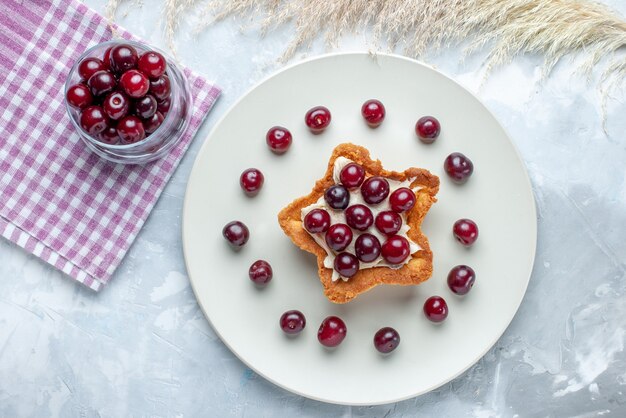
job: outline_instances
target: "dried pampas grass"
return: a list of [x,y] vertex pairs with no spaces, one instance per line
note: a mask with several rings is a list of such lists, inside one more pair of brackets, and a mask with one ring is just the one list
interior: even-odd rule
[[[470,42],[465,50],[466,55],[487,47],[490,51],[486,64],[486,74],[495,66],[505,64],[518,54],[537,53],[545,57],[545,74],[549,73],[557,62],[566,55],[582,51],[584,58],[581,67],[588,72],[602,61],[604,69],[601,82],[611,86],[622,85],[626,74],[626,57],[615,53],[626,46],[626,21],[607,7],[591,0],[330,0],[319,2],[308,0],[164,0],[165,33],[172,49],[174,34],[181,18],[187,10],[201,8],[202,28],[230,16],[246,17],[257,23],[263,34],[282,25],[293,23],[296,29],[295,36],[285,49],[282,60],[289,60],[299,51],[307,48],[321,34],[330,46],[335,46],[344,33],[372,30],[374,44],[386,44],[392,50],[401,50],[408,56],[418,57],[430,49],[434,50],[463,42]],[[108,11],[112,17],[120,0],[109,0]]]

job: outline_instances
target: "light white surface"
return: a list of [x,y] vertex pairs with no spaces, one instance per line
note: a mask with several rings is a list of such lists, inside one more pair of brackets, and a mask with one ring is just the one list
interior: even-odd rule
[[[190,177],[183,214],[183,246],[192,285],[205,314],[224,342],[247,364],[272,382],[307,397],[334,403],[360,405],[389,403],[424,393],[452,379],[477,361],[497,340],[514,315],[526,289],[535,254],[536,222],[534,202],[527,175],[513,146],[495,119],[470,93],[441,74],[405,57],[379,55],[375,59],[366,53],[331,55],[290,67],[265,81],[243,97],[218,124],[200,151]],[[315,257],[296,248],[277,224],[277,213],[294,199],[309,193],[316,180],[324,175],[332,149],[348,139],[367,148],[389,170],[400,171],[412,166],[424,167],[441,178],[439,198],[425,219],[421,229],[429,238],[434,257],[433,279],[417,287],[378,287],[345,305],[332,304],[323,296]],[[320,346],[316,337],[317,326],[329,315],[341,316],[349,330],[345,341],[332,353]],[[463,187],[449,181],[442,167],[443,159],[452,151],[462,151],[472,159],[476,171]],[[457,298],[446,288],[446,273],[457,264],[470,264],[477,272],[477,283],[466,298]],[[242,251],[233,252],[220,235],[224,225],[234,219],[245,222],[252,236]],[[381,358],[372,345],[373,334],[383,326],[393,326],[401,335],[401,346],[390,356]],[[288,152],[278,157],[267,149],[264,133],[275,124],[288,127],[295,138]],[[450,232],[454,221],[468,216],[479,224],[479,239],[470,250],[459,245]],[[334,118],[324,134],[312,135],[302,120],[307,110],[320,103],[329,108]],[[306,315],[308,325],[297,339],[284,337],[277,324],[281,313],[296,308]],[[423,145],[414,134],[415,121],[424,115],[437,115],[443,131],[434,145]],[[443,295],[451,313],[443,325],[433,325],[420,313],[424,302],[431,295]],[[369,129],[359,113],[362,103],[372,97],[380,99],[387,108],[387,120],[377,129]],[[261,292],[246,278],[250,264],[260,257],[272,263],[275,279]],[[257,197],[249,199],[238,186],[239,174],[249,167],[257,167],[265,174],[265,185]],[[317,83],[305,83],[314,77]]]
[[[400,403],[375,407],[343,407],[314,402],[276,387],[247,368],[218,339],[203,316],[191,290],[182,257],[181,236],[182,203],[191,166],[210,128],[248,88],[274,70],[291,28],[261,39],[253,32],[240,30],[241,22],[229,19],[198,37],[180,36],[178,54],[182,61],[210,79],[217,80],[225,92],[175,174],[110,286],[97,296],[5,241],[0,241],[0,416],[117,417],[121,416],[318,417],[515,417],[625,416],[626,266],[626,183],[624,165],[626,158],[626,105],[623,93],[608,103],[608,137],[602,132],[599,91],[575,73],[568,60],[561,62],[548,80],[541,81],[541,57],[522,57],[496,72],[482,86],[481,62],[484,54],[459,63],[460,48],[453,48],[424,59],[478,95],[507,130],[526,163],[537,200],[539,233],[536,263],[526,296],[517,315],[497,345],[463,375],[432,392]],[[161,7],[138,7],[127,1],[120,12],[120,23],[162,48]],[[370,46],[362,35],[344,40],[339,50],[364,50]],[[610,0],[605,2],[626,16],[626,2]],[[105,0],[88,0],[87,4],[103,12]],[[312,56],[326,51],[319,42],[313,45]]]

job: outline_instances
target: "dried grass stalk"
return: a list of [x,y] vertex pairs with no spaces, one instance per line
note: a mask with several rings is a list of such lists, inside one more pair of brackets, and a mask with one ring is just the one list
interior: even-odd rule
[[[173,37],[183,13],[197,5],[203,4],[201,28],[230,16],[240,16],[258,23],[262,34],[282,25],[293,23],[296,29],[295,35],[284,51],[282,61],[290,60],[298,51],[308,48],[312,41],[322,34],[330,46],[335,46],[344,33],[372,29],[376,44],[386,43],[391,50],[401,50],[409,56],[418,57],[430,49],[434,50],[469,40],[466,54],[488,47],[491,51],[486,61],[486,74],[494,67],[508,62],[517,55],[527,53],[539,53],[545,57],[545,74],[549,72],[560,59],[569,54],[583,51],[585,58],[581,68],[588,71],[605,58],[603,82],[614,85],[623,83],[626,72],[626,56],[616,57],[615,52],[626,47],[626,21],[606,6],[590,0],[330,0],[321,3],[308,0],[165,0],[165,30],[169,45],[173,49]],[[108,10],[112,17],[120,0],[109,0]]]

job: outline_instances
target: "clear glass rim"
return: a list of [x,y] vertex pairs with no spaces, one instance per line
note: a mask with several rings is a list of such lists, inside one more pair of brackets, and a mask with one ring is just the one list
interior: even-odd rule
[[[74,127],[78,130],[79,134],[88,140],[94,145],[111,151],[120,150],[131,150],[139,148],[156,141],[159,139],[157,134],[160,130],[172,117],[173,112],[168,112],[163,120],[162,125],[149,136],[138,142],[131,144],[118,144],[120,145],[107,144],[90,135],[81,128],[78,122],[72,113],[73,109],[66,100],[67,92],[70,87],[75,84],[71,80],[73,75],[77,73],[78,67],[82,60],[92,55],[93,51],[104,46],[110,46],[125,43],[142,50],[152,50],[159,53],[164,56],[168,64],[168,69],[172,69],[176,74],[188,88],[189,84],[184,72],[180,70],[172,57],[157,47],[132,40],[121,39],[119,40],[111,40],[99,43],[89,48],[83,52],[73,65],[66,79],[64,93],[64,100],[67,113]],[[182,132],[186,131],[190,121],[190,117],[186,117],[183,123]],[[190,108],[187,112],[191,112]]]

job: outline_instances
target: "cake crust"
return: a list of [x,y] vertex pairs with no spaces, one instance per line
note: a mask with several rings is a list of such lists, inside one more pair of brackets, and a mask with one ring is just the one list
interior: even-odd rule
[[[430,278],[432,271],[432,254],[427,237],[421,232],[421,224],[426,214],[435,201],[439,186],[439,178],[424,169],[412,167],[402,172],[386,171],[379,160],[372,160],[366,148],[350,143],[344,143],[337,146],[331,155],[325,175],[315,183],[313,190],[308,195],[298,198],[281,210],[278,215],[279,223],[285,234],[301,249],[317,256],[318,272],[326,297],[331,301],[340,304],[348,302],[359,295],[380,284],[397,285],[416,285]],[[347,281],[339,280],[332,282],[332,269],[324,267],[324,260],[327,255],[326,251],[319,245],[304,228],[301,218],[302,209],[318,201],[328,187],[334,185],[333,172],[335,160],[339,157],[345,157],[363,166],[368,176],[380,176],[390,179],[401,181],[412,179],[411,188],[421,186],[420,190],[416,191],[416,202],[414,207],[406,213],[406,222],[410,227],[407,236],[422,248],[410,256],[409,262],[399,269],[392,269],[388,267],[376,267],[360,270]]]

